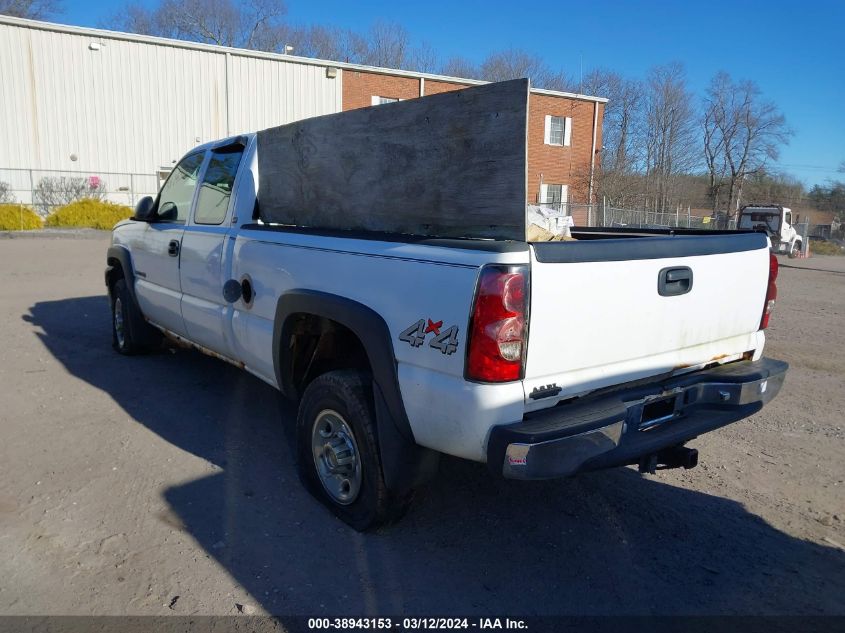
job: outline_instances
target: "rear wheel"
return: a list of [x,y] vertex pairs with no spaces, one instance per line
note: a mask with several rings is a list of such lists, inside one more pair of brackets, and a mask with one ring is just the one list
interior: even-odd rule
[[354,370],[330,371],[318,377],[307,387],[300,404],[297,420],[298,469],[301,480],[308,490],[337,516],[357,530],[363,531],[400,518],[407,508],[411,497],[397,497],[388,491],[383,478],[377,440],[376,422],[372,400],[372,381],[365,373]]

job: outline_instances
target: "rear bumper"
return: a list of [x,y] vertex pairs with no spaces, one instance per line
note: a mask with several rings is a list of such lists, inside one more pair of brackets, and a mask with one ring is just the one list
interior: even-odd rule
[[764,358],[757,361],[741,361],[689,374],[579,400],[527,415],[520,423],[493,427],[489,438],[487,460],[490,468],[510,479],[543,479],[568,476],[579,472],[635,463],[641,458],[665,448],[681,444],[699,435],[747,417],[757,412],[779,392],[788,368],[785,362]]

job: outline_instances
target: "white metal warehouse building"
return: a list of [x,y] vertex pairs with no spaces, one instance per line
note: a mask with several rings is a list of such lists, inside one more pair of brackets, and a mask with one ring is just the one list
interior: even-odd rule
[[46,23],[0,16],[0,175],[0,182],[8,183],[19,201],[30,202],[30,190],[43,176],[95,176],[113,193],[108,197],[131,205],[140,196],[154,193],[158,187],[157,171],[166,171],[192,146],[215,139],[341,110],[341,71],[330,63],[164,39]]

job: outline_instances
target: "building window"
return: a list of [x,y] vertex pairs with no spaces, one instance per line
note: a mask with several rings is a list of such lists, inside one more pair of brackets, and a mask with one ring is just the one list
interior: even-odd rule
[[550,122],[550,138],[549,143],[553,145],[563,145],[564,123],[564,119],[561,117],[552,116]]
[[568,194],[568,188],[566,185],[558,184],[542,184],[540,187],[540,193],[539,200],[540,204],[553,205],[560,205],[567,202]]
[[371,105],[380,105],[400,101],[400,99],[373,95],[371,98]]
[[548,145],[565,146],[570,146],[572,119],[568,117],[545,115],[544,138],[544,143]]

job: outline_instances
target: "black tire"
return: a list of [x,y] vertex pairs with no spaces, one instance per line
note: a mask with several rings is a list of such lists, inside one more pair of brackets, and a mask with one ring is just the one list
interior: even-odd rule
[[150,350],[160,339],[160,334],[145,322],[142,317],[139,309],[129,293],[125,280],[121,278],[115,282],[110,293],[111,305],[112,343],[114,349],[123,355],[136,355]]
[[798,257],[801,251],[801,242],[797,241],[793,243],[793,245],[788,255],[789,259],[794,259]]
[[[299,406],[296,429],[297,447],[297,467],[300,478],[307,490],[342,520],[357,530],[365,531],[399,519],[403,516],[410,502],[410,495],[398,497],[388,491],[384,482],[378,445],[376,422],[373,403],[371,378],[365,373],[354,370],[338,370],[322,374],[308,385]],[[322,449],[315,447],[313,438],[320,432],[314,429],[318,421],[323,421],[327,412],[338,414],[343,430],[352,430],[354,449],[358,449],[355,463],[360,464],[359,486],[355,495],[344,502],[339,501],[324,484],[319,470],[318,461],[325,466],[326,445],[320,457],[315,454]],[[331,475],[328,477],[342,477],[345,475]]]

